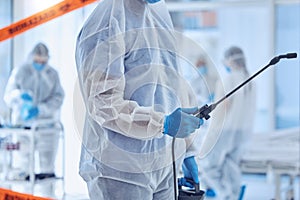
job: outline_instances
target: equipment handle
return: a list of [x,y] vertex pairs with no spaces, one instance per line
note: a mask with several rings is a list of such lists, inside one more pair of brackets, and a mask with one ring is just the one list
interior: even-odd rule
[[[193,179],[189,178],[184,178],[186,182],[188,182],[193,185],[194,189],[194,190],[196,193],[200,192],[200,186],[199,182],[198,184],[193,181]],[[179,185],[180,190],[182,187],[182,185]]]

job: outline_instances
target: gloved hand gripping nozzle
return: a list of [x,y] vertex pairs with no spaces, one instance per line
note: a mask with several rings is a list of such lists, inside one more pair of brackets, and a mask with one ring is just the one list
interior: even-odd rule
[[210,114],[209,116],[210,112],[211,112],[216,108],[216,104],[212,104],[209,106],[206,104],[200,108],[194,113],[193,112],[194,116],[201,118],[203,118],[207,120],[210,118]]

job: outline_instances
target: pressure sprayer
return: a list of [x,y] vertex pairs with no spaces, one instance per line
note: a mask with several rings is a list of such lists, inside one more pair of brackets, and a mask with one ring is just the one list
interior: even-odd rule
[[[238,86],[215,103],[212,104],[208,106],[207,104],[198,109],[193,115],[197,117],[206,119],[207,121],[210,117],[209,113],[210,114],[218,105],[219,104],[229,97],[242,87],[253,79],[269,67],[278,63],[281,59],[285,58],[286,59],[290,59],[297,58],[297,53],[286,53],[288,54],[276,56],[272,59],[269,64],[264,67]],[[203,200],[205,195],[204,191],[200,190],[200,185],[193,182],[193,180],[188,179],[186,180],[195,186],[193,187],[195,188],[186,190],[181,187],[183,186],[178,184],[177,184],[176,171],[175,158],[175,154],[174,150],[175,146],[175,138],[173,138],[172,145],[172,152],[173,170],[174,186],[174,190],[175,200]],[[179,194],[177,194],[177,186],[178,185],[178,188]]]

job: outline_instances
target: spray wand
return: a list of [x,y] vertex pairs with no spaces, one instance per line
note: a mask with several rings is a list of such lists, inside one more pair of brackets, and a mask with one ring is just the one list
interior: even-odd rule
[[207,104],[203,106],[199,109],[194,114],[196,117],[203,118],[207,120],[210,118],[210,112],[212,112],[217,106],[219,104],[236,92],[238,90],[249,82],[269,67],[276,64],[282,59],[284,58],[289,59],[297,58],[297,53],[288,53],[284,55],[280,55],[273,58],[268,65],[267,65],[250,77],[245,81],[230,92],[227,94],[222,98],[215,103],[212,104],[208,106]]
[[[208,106],[207,104],[206,104],[197,110],[193,115],[199,118],[203,118],[207,120],[210,118],[210,114],[218,105],[237,91],[269,67],[278,63],[281,59],[285,58],[286,59],[290,59],[297,58],[297,53],[288,53],[286,54],[277,56],[272,59],[269,63],[269,64],[264,67],[257,72],[226,95],[215,103],[212,104]],[[204,196],[204,191],[201,191],[199,185],[195,184],[192,180],[188,180],[190,183],[194,185],[194,190],[184,190],[181,185],[178,185],[179,194],[177,198],[177,191],[175,186],[174,190],[175,196],[175,200],[203,200]],[[177,180],[176,177],[176,172],[174,150],[175,137],[173,140],[172,146],[173,150],[172,152],[173,164],[173,168],[174,184],[176,185]]]

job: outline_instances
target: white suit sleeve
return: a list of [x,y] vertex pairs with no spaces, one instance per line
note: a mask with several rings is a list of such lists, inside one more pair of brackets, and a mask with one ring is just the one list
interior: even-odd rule
[[53,72],[51,77],[54,83],[54,87],[52,91],[51,90],[51,95],[45,100],[39,103],[38,107],[39,109],[39,115],[42,116],[47,116],[51,113],[55,113],[58,109],[59,110],[63,102],[64,96],[64,92],[61,86],[58,74],[54,71],[51,72]]
[[129,137],[140,139],[150,139],[156,137],[162,136],[163,128],[164,113],[157,112],[151,107],[140,107],[137,102],[124,99],[125,81],[126,81],[124,71],[125,47],[123,36],[113,36],[108,39],[107,35],[110,30],[106,29],[85,38],[78,42],[76,57],[79,78],[82,92],[84,96],[85,105],[89,116],[103,127],[110,130],[114,131]]
[[21,98],[20,97],[23,92],[25,92],[20,89],[20,82],[22,77],[21,77],[17,75],[21,73],[18,71],[22,69],[21,68],[18,68],[14,69],[9,79],[6,87],[4,96],[4,100],[8,107],[12,108],[14,104],[18,104],[21,102]]

